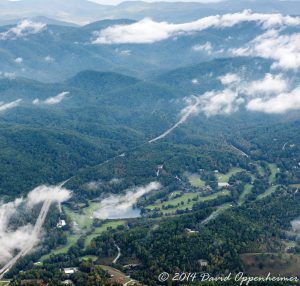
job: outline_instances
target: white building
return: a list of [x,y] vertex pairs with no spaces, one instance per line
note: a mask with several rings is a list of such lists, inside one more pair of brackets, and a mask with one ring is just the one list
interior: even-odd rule
[[75,274],[73,273],[78,272],[78,268],[74,267],[72,268],[65,268],[63,269],[64,273],[70,275],[71,274]]
[[61,220],[61,218],[57,224],[57,227],[60,228],[64,227],[65,225],[66,227],[66,221],[65,220]]

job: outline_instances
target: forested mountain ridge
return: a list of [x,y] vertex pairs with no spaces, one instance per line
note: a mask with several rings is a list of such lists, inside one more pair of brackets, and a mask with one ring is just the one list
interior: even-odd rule
[[[229,12],[232,2],[203,4],[189,3],[124,3],[113,8],[89,2],[79,16],[82,0],[75,1],[74,6],[57,0],[51,4],[50,15],[58,7],[69,10],[69,20],[83,20],[92,8],[91,19],[97,14],[124,11],[122,19],[107,19],[79,26],[44,18],[22,19],[0,28],[0,278],[7,278],[10,285],[43,285],[56,286],[70,284],[78,286],[111,285],[235,285],[234,280],[227,283],[191,281],[186,279],[205,273],[221,278],[240,273],[248,277],[286,276],[299,278],[300,256],[300,196],[300,137],[299,36],[300,18],[273,12],[295,7],[294,3],[243,1],[237,7],[256,6],[258,13],[249,10]],[[36,4],[36,8],[44,7],[39,0],[32,0],[9,3],[0,0],[0,5],[4,10]],[[158,10],[163,11],[155,19],[141,18]],[[279,286],[278,282],[258,284],[263,285]],[[173,281],[179,272],[183,281]],[[201,14],[209,13],[210,17],[201,18]],[[166,17],[171,8],[175,13]],[[210,15],[216,9],[220,15]],[[130,21],[126,15],[136,15]],[[181,17],[176,21],[171,19],[177,15]],[[275,9],[266,9],[269,4]]]

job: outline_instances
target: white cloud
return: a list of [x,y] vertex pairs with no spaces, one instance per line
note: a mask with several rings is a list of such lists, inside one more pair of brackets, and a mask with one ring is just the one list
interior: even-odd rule
[[[123,0],[87,0],[89,1],[101,4],[110,5],[116,5],[121,3],[125,1]],[[224,0],[193,0],[193,2],[206,3],[210,3],[221,2]],[[191,2],[191,0],[164,0],[164,2]],[[156,2],[161,2],[161,0],[146,0],[143,2],[147,2],[151,3]],[[126,0],[129,1],[136,1],[134,0]],[[15,1],[22,1],[20,0],[13,0]]]
[[199,84],[199,80],[195,78],[191,80],[192,84],[196,85]]
[[219,79],[223,84],[225,86],[223,90],[207,92],[201,95],[197,96],[198,103],[194,104],[192,100],[188,104],[182,111],[183,113],[193,107],[193,111],[189,115],[194,115],[200,112],[204,113],[207,116],[213,116],[223,114],[230,114],[239,110],[241,106],[243,106],[250,111],[255,111],[260,112],[277,114],[300,109],[300,86],[296,87],[290,87],[290,82],[281,74],[275,75],[267,73],[261,80],[249,81],[241,79],[237,74],[229,74],[219,77]]
[[278,68],[286,70],[291,69],[297,70],[300,66],[300,33],[286,34],[279,34],[279,31],[272,29],[257,37],[253,40],[245,47],[240,48],[231,50],[231,54],[238,56],[259,56],[264,58],[276,60],[274,64],[273,63],[273,68]]
[[128,25],[115,25],[94,33],[94,37],[93,44],[118,44],[133,43],[140,44],[144,43],[147,44],[156,42],[180,35],[204,30],[210,28],[220,28],[231,27],[243,22],[255,22],[260,25],[265,29],[278,28],[284,26],[295,26],[300,25],[300,18],[296,17],[284,16],[280,14],[270,14],[252,13],[248,10],[239,13],[211,16],[203,18],[193,22],[178,24],[172,24],[165,22],[156,22],[147,18],[135,23]]
[[152,182],[145,186],[136,188],[132,190],[128,190],[125,195],[112,195],[107,198],[102,200],[100,209],[94,213],[94,216],[101,219],[113,219],[122,218],[135,217],[139,216],[139,210],[133,210],[133,205],[137,203],[138,199],[144,195],[152,191],[160,189],[161,185],[157,182]]
[[8,231],[1,233],[0,234],[0,263],[4,263],[10,259],[12,258],[14,250],[19,250],[23,249],[31,240],[34,244],[38,241],[38,238],[34,235],[32,235],[33,231],[33,226],[31,225],[25,225],[27,226],[23,226],[12,232]]
[[4,78],[12,80],[16,78],[16,74],[12,72],[1,72],[0,70],[0,78]]
[[34,245],[40,240],[37,234],[34,230],[34,226],[30,224],[27,224],[23,226],[20,226],[15,229],[11,229],[10,224],[9,226],[10,221],[13,216],[18,216],[20,211],[20,206],[27,206],[31,210],[33,206],[43,202],[49,199],[53,202],[62,202],[70,198],[71,192],[65,189],[55,186],[40,186],[31,191],[25,199],[21,198],[17,198],[15,201],[7,203],[0,203],[0,263],[4,263],[13,257],[15,250],[19,251],[30,244],[29,241]]
[[96,181],[92,181],[86,184],[85,185],[86,189],[89,190],[94,191],[98,189],[99,187],[103,185],[103,182],[100,180]]
[[23,63],[23,58],[19,57],[18,57],[14,60],[15,62],[15,63],[19,64]]
[[272,114],[281,114],[287,112],[287,111],[298,110],[300,109],[300,86],[298,86],[298,87],[289,92],[283,93],[267,99],[261,98],[255,98],[248,102],[247,106],[246,106],[248,110],[262,112]]
[[241,79],[240,78],[237,74],[229,73],[223,76],[220,76],[219,79],[223,85],[229,85],[235,83],[239,83]]
[[131,50],[122,50],[121,52],[120,50],[120,55],[125,56],[130,56],[131,54]]
[[201,99],[201,105],[199,105],[201,112],[205,113],[208,116],[212,116],[220,114],[230,114],[237,111],[238,110],[240,105],[244,102],[243,98],[239,96],[238,92],[229,88],[228,88],[221,91],[216,91],[208,92],[201,96],[200,101]]
[[22,38],[32,34],[36,34],[40,32],[44,29],[46,25],[42,23],[35,22],[28,20],[24,20],[21,22],[16,26],[12,28],[5,32],[0,33],[0,40],[14,40],[18,38]]
[[191,48],[195,51],[200,52],[198,51],[202,52],[206,52],[209,55],[211,55],[213,50],[212,44],[209,42],[204,43],[206,44],[199,45],[201,44],[197,45],[195,45]]
[[43,101],[42,101],[38,99],[35,99],[31,102],[35,105],[41,105],[39,104],[48,105],[53,105],[58,104],[63,100],[67,97],[66,96],[70,94],[69,92],[63,92],[53,97],[50,97]]
[[49,55],[44,58],[45,61],[50,63],[55,61],[54,58]]
[[70,191],[64,188],[57,186],[49,186],[43,185],[36,188],[29,193],[27,197],[27,201],[28,205],[34,205],[38,204],[47,200],[51,200],[52,202],[56,202],[61,203],[70,199],[71,195]]
[[7,103],[0,102],[0,112],[8,110],[16,107],[19,106],[22,101],[22,99],[20,99]]
[[258,94],[268,94],[266,95],[277,94],[286,91],[288,88],[288,82],[284,79],[282,74],[277,75],[273,75],[269,73],[268,72],[263,79],[251,82],[249,84],[245,84],[245,82],[240,88],[241,90],[247,94],[250,95],[254,96]]

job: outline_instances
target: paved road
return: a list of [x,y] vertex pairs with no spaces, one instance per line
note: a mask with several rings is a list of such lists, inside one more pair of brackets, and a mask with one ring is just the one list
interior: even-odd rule
[[[35,238],[39,236],[43,225],[47,216],[50,207],[52,202],[51,200],[46,200],[43,204],[40,212],[34,227],[32,238],[34,238],[28,242],[23,249],[5,265],[0,269],[0,279],[4,278],[3,277],[18,260],[30,252],[37,242]],[[153,143],[161,139],[162,139],[170,133],[179,126],[185,122],[194,111],[199,104],[199,100],[195,97],[197,102],[189,108],[189,109],[175,125],[159,136],[151,140],[133,148],[129,150],[125,153],[124,152],[113,157],[93,167],[99,166],[98,167],[106,164],[120,157],[125,157],[127,152],[128,153],[138,149],[140,147],[149,143]],[[118,254],[112,263],[116,263],[121,255],[120,248],[116,245],[118,250]],[[75,177],[75,175],[63,182],[58,185],[59,187],[63,187],[66,183]]]
[[[21,249],[19,253],[14,257],[5,265],[0,269],[0,279],[4,278],[3,277],[18,260],[22,257],[28,254],[36,244],[37,242],[36,238],[38,238],[40,234],[44,223],[51,205],[52,201],[52,200],[47,199],[49,200],[44,201],[38,217],[35,224],[32,235],[32,239],[31,240],[27,242],[23,249]],[[57,185],[62,188],[64,184],[65,185],[68,180],[67,180]]]
[[230,146],[235,150],[241,154],[242,156],[246,156],[248,159],[249,157],[250,156],[243,151],[235,146],[231,144]]
[[119,259],[121,255],[121,250],[119,246],[115,243],[115,245],[118,251],[118,253],[116,257],[113,261],[112,263],[114,264],[117,263],[117,262]]

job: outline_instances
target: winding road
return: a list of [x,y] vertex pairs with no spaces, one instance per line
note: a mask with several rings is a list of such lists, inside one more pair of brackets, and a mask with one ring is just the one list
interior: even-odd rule
[[113,262],[111,263],[116,264],[119,259],[121,255],[121,250],[119,246],[115,243],[114,244],[116,247],[118,251],[118,253],[116,257],[113,261]]
[[[0,270],[0,279],[2,279],[7,272],[11,269],[18,260],[28,254],[33,248],[36,244],[38,240],[37,239],[41,232],[44,223],[53,200],[47,199],[43,204],[38,217],[36,221],[32,235],[32,239],[21,249],[19,253],[4,265]],[[157,137],[144,143],[129,150],[125,153],[123,152],[93,167],[104,165],[120,157],[125,157],[127,153],[131,152],[135,150],[144,145],[154,143],[164,138],[165,137],[182,124],[193,114],[200,103],[199,99],[195,96],[195,103],[187,108],[185,114],[181,117],[179,121],[166,131]],[[115,244],[118,250],[118,256],[114,259],[113,263],[117,262],[121,255],[121,251],[118,245]],[[58,185],[59,187],[63,187],[66,183],[75,177],[75,175],[63,182]],[[181,179],[177,177],[178,181]]]

